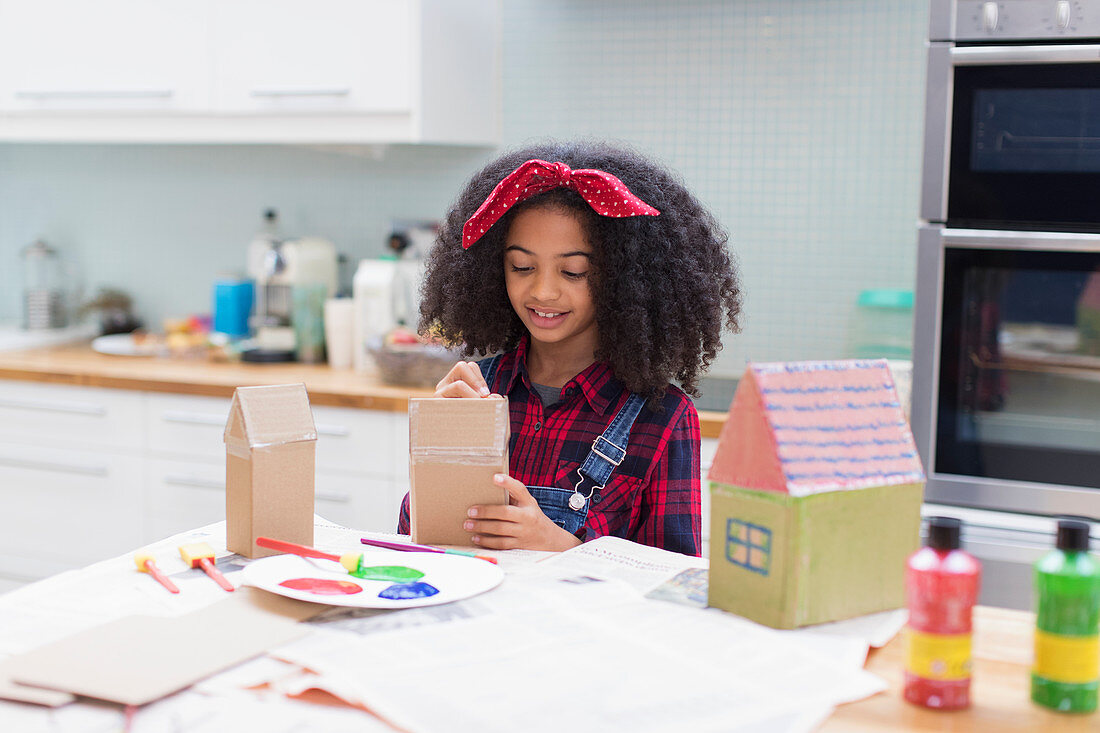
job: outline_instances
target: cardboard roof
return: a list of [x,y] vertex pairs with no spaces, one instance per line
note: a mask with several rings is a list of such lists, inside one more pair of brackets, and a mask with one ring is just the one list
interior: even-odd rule
[[728,485],[782,492],[800,496],[828,491],[918,482],[925,480],[921,463],[885,359],[750,364],[738,386],[708,478]]
[[223,438],[226,443],[244,443],[253,448],[304,441],[317,440],[317,435],[304,383],[283,385],[239,387],[235,390]]

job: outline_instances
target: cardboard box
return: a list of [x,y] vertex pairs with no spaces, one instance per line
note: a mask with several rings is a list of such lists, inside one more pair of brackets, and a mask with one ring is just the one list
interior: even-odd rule
[[306,545],[313,545],[313,533],[316,429],[304,384],[240,387],[235,390],[224,435],[226,447],[226,487],[227,549],[249,558],[265,557],[279,553],[255,545],[255,538],[263,536]]
[[905,561],[918,548],[924,475],[916,449],[885,360],[861,361],[750,364],[737,389],[710,472],[711,511],[709,604],[776,628],[791,628],[843,619],[903,606]]
[[412,542],[428,544],[470,545],[470,535],[462,526],[470,505],[508,504],[508,492],[491,481],[494,474],[509,472],[508,450],[510,423],[507,399],[411,398],[409,405],[410,443],[410,517]]

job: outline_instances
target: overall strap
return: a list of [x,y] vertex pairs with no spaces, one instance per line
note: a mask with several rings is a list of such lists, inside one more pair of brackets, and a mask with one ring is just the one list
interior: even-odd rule
[[605,431],[594,440],[590,451],[578,470],[579,479],[574,488],[574,493],[570,500],[570,506],[578,510],[591,495],[605,486],[613,471],[625,458],[630,432],[635,421],[645,403],[645,398],[635,393],[631,393],[626,402],[613,419]]
[[487,385],[491,391],[496,374],[502,355],[498,354],[476,362],[480,368]]

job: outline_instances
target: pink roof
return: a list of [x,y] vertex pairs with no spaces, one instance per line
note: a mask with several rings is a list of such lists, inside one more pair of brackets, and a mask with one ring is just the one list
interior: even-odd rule
[[738,386],[709,476],[711,480],[731,485],[784,492],[799,496],[828,491],[924,481],[922,466],[885,360],[841,361],[750,364]]

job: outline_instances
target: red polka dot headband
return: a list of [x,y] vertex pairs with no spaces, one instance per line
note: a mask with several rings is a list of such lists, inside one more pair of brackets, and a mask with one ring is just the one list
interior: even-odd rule
[[465,223],[463,229],[463,248],[467,249],[477,241],[515,204],[537,194],[562,186],[579,193],[598,215],[612,217],[657,216],[660,212],[632,194],[623,182],[614,175],[595,169],[573,169],[561,162],[551,163],[534,158],[522,164],[499,183],[485,201]]

